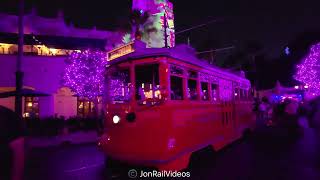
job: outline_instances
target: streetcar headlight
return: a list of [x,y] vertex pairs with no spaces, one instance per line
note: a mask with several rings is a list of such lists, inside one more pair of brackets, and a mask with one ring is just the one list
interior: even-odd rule
[[120,120],[120,117],[118,115],[114,115],[113,118],[113,122],[114,124],[118,124]]

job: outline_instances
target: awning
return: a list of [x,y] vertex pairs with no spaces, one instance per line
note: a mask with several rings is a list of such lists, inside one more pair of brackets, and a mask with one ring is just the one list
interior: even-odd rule
[[[21,91],[21,96],[28,97],[37,97],[46,96],[50,96],[50,94],[48,94],[37,91],[29,89],[23,88]],[[0,98],[5,98],[12,97],[17,95],[17,92],[15,91],[8,91],[6,92],[1,92],[0,94]]]

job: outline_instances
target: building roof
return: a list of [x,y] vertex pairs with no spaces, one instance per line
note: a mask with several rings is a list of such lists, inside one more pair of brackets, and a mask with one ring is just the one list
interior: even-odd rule
[[[195,50],[189,46],[187,45],[180,45],[176,46],[173,48],[145,48],[145,44],[141,42],[136,42],[135,41],[134,46],[135,51],[131,53],[110,61],[110,65],[119,63],[124,61],[137,59],[151,57],[164,56],[169,57],[180,60],[186,63],[192,64],[198,66],[205,67],[217,73],[218,74],[225,75],[234,79],[242,80],[242,81],[246,78],[241,73],[232,71],[225,69],[223,69],[208,63],[206,60],[202,60],[196,57]],[[249,83],[248,79],[247,82]]]
[[[99,30],[94,27],[90,29],[82,28],[75,27],[72,23],[67,24],[64,19],[63,11],[59,11],[57,17],[53,18],[50,18],[38,16],[34,8],[31,13],[24,15],[24,34],[32,34],[54,36],[60,36],[71,37],[84,38],[103,39],[109,38],[113,36],[118,36],[119,33],[106,30]],[[0,13],[0,32],[7,33],[18,33],[18,27],[17,29],[18,20],[18,15],[13,15]]]
[[[95,27],[89,29],[76,27],[71,23],[65,23],[63,12],[61,11],[58,12],[57,17],[53,18],[42,17],[37,15],[35,8],[33,8],[32,12],[24,15],[24,24],[25,44],[32,44],[36,43],[32,41],[32,36],[35,35],[39,40],[42,39],[44,45],[49,46],[53,46],[53,48],[70,49],[80,49],[89,47],[103,49],[106,47],[109,49],[121,43],[123,33],[119,32],[115,32],[107,30],[100,30]],[[9,14],[0,13],[0,37],[0,43],[17,44],[18,40],[17,33],[18,35],[18,16]]]

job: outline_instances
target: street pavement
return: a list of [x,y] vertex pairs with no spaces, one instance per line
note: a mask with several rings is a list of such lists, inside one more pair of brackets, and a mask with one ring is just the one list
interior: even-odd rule
[[[208,163],[200,164],[184,171],[190,171],[191,175],[189,179],[214,180],[320,180],[320,133],[312,129],[305,129],[304,132],[296,136],[288,136],[286,131],[278,130],[263,129],[254,133],[250,138],[238,141],[216,153],[213,160]],[[73,145],[45,148],[34,148],[29,150],[26,168],[26,180],[93,180],[112,179],[125,179],[129,179],[127,174],[114,174],[110,175],[104,166],[104,155],[100,152],[92,142],[87,144]]]

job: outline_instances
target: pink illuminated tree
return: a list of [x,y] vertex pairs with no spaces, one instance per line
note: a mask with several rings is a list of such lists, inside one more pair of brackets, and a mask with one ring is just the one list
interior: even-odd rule
[[310,50],[307,56],[303,59],[302,63],[297,66],[297,71],[294,77],[297,80],[304,83],[304,84],[308,86],[310,92],[314,95],[320,95],[320,43],[316,43],[318,44],[313,45]]
[[63,77],[63,85],[69,87],[72,91],[76,93],[77,96],[84,98],[88,98],[88,100],[95,102],[97,97],[101,96],[103,92],[104,82],[104,75],[107,62],[106,59],[106,53],[98,51],[84,50],[86,51],[75,51],[67,58],[66,63],[67,64],[65,70]]

